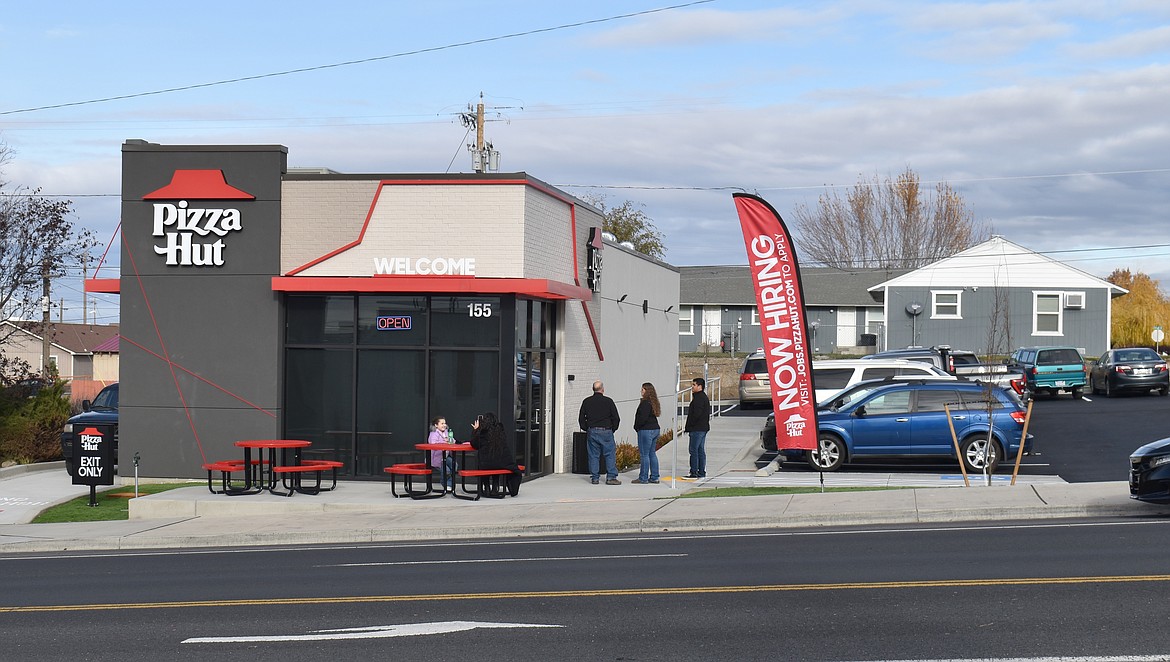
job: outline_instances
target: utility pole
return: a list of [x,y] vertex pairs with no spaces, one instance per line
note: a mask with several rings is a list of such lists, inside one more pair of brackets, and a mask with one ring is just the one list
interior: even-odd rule
[[483,101],[483,93],[480,92],[480,101],[473,110],[469,104],[468,113],[462,113],[460,117],[463,124],[468,127],[474,126],[476,130],[476,140],[474,144],[469,144],[468,149],[472,156],[472,162],[475,172],[480,173],[488,171],[495,172],[499,171],[499,152],[493,148],[492,142],[485,142],[484,130],[485,118],[484,119],[485,107]]
[[82,323],[87,324],[87,308],[88,304],[87,297],[87,293],[85,289],[85,283],[88,277],[88,251],[83,253],[82,257],[83,273],[82,285],[83,305],[82,304],[83,318]]
[[42,377],[46,380],[50,377],[49,368],[50,344],[49,332],[50,320],[50,291],[49,262],[47,257],[43,259],[42,270],[42,326],[41,330],[42,340]]

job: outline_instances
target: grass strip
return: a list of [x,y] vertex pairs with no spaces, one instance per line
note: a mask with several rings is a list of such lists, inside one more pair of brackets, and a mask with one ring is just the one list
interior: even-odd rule
[[[33,519],[31,523],[57,523],[128,520],[128,503],[134,492],[134,485],[106,488],[96,494],[96,506],[89,506],[90,498],[88,494],[58,505],[47,508]],[[138,488],[139,496],[159,493],[173,489],[196,486],[201,484],[196,482],[178,483],[140,484]]]

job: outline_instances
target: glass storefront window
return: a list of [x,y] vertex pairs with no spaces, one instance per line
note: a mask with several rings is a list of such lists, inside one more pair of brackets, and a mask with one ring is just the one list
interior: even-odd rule
[[353,297],[345,295],[300,295],[287,297],[286,316],[286,343],[291,344],[349,344],[353,342],[354,329],[353,312]]
[[472,421],[480,414],[490,411],[499,413],[500,355],[498,351],[451,351],[437,350],[431,352],[431,380],[429,408],[432,416],[444,416],[459,442],[470,439]]
[[421,296],[370,295],[358,297],[358,344],[365,345],[421,346],[426,343],[427,331],[427,297]]
[[286,354],[285,399],[285,435],[289,438],[310,440],[313,444],[307,456],[318,454],[325,458],[339,460],[350,466],[350,453],[353,410],[353,355],[349,349],[288,349]]
[[425,403],[425,353],[421,350],[363,350],[358,351],[356,407],[356,429],[357,455],[355,465],[358,475],[378,475],[384,467],[396,462],[417,461],[408,459],[422,454],[414,450],[414,444],[426,442],[427,430]]
[[432,298],[432,319],[431,344],[438,346],[471,347],[499,347],[501,334],[501,301],[499,297],[485,297],[463,296],[455,297],[437,296]]

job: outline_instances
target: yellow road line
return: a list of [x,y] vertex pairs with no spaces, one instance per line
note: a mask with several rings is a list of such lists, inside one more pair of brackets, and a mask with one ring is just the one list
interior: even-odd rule
[[136,609],[156,609],[274,605],[338,604],[499,599],[513,599],[673,595],[731,593],[934,588],[1128,583],[1143,582],[1169,582],[1170,575],[1138,575],[1132,576],[972,579],[894,582],[873,582],[693,587],[584,590],[470,593],[456,594],[282,598],[258,599],[58,605],[0,606],[0,613],[15,613]]

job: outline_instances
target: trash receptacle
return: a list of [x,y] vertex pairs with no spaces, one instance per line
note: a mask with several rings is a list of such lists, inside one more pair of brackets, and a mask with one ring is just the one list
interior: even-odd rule
[[867,347],[871,347],[876,346],[877,335],[869,333],[860,334],[858,345],[860,346]]
[[572,455],[572,473],[577,474],[589,474],[588,459],[588,434],[585,432],[573,432]]

